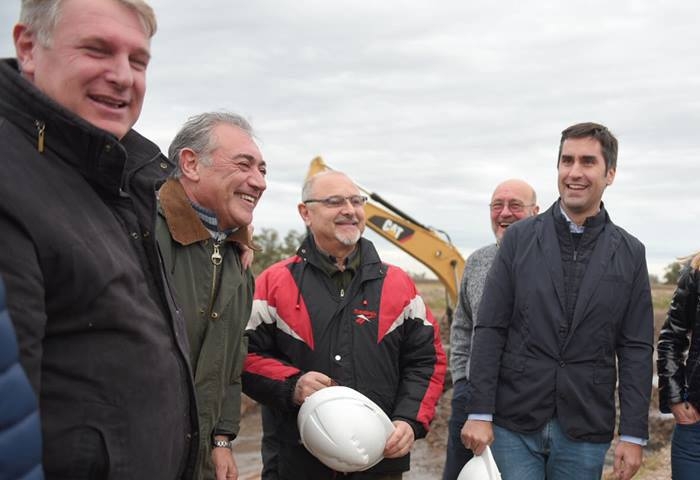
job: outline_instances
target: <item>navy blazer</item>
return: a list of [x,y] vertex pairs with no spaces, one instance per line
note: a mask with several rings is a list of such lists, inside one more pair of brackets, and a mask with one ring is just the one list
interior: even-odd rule
[[494,413],[494,423],[510,430],[523,433],[536,432],[555,416],[570,439],[594,442],[607,442],[612,439],[615,426],[615,386],[619,374],[620,434],[648,439],[648,412],[652,382],[653,313],[644,246],[634,237],[611,222],[606,212],[604,228],[597,240],[580,287],[571,325],[563,336],[559,325],[566,320],[564,280],[560,249],[555,225],[554,210],[560,206],[556,203],[540,216],[519,221],[508,228],[487,280],[478,315],[470,368],[472,394],[468,409],[472,413]]
[[41,466],[41,436],[39,416],[36,396],[18,360],[19,353],[15,333],[6,308],[4,285],[0,279],[0,480],[39,480],[44,478]]

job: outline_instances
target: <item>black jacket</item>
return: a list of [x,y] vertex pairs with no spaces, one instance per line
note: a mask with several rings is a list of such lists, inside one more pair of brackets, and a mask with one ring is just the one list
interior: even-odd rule
[[662,412],[669,414],[671,405],[687,400],[700,410],[700,306],[698,299],[700,288],[697,270],[688,265],[682,271],[672,299],[666,320],[660,332],[657,350],[657,370],[659,377],[659,405]]
[[[244,392],[262,403],[275,408],[282,419],[277,434],[281,440],[279,468],[295,478],[323,479],[329,472],[315,471],[321,463],[311,458],[303,458],[303,450],[290,454],[292,447],[300,445],[296,420],[298,409],[292,402],[292,391],[299,376],[308,371],[321,371],[340,384],[361,391],[381,407],[392,420],[404,420],[413,427],[417,439],[426,435],[442,390],[446,368],[446,357],[440,341],[438,325],[407,274],[398,268],[381,262],[371,242],[361,239],[359,244],[361,263],[349,287],[342,294],[326,272],[311,239],[307,239],[299,249],[297,255],[268,268],[257,278],[252,314],[247,328],[249,351],[242,378]],[[396,459],[385,459],[368,472],[408,471],[409,455]],[[292,474],[301,465],[305,474]]]
[[473,392],[469,405],[470,413],[495,413],[494,423],[513,431],[525,433],[540,430],[547,421],[556,416],[568,438],[592,442],[607,442],[611,440],[615,425],[615,389],[619,373],[620,434],[648,438],[648,409],[652,385],[653,315],[644,247],[638,240],[611,222],[605,213],[605,225],[597,240],[581,283],[571,325],[567,331],[560,330],[560,322],[565,316],[565,292],[560,248],[555,228],[554,209],[560,209],[556,203],[540,216],[519,221],[508,228],[487,280],[479,310],[470,369]]
[[[44,444],[44,467],[48,476],[81,477],[82,471],[108,461],[108,478],[176,479],[190,459],[196,421],[193,384],[188,364],[186,336],[182,319],[174,314],[155,245],[155,185],[172,168],[156,146],[132,130],[121,141],[63,109],[19,76],[14,60],[0,62],[0,208],[0,229],[4,241],[0,250],[0,272],[6,281],[8,304],[17,332],[22,363],[40,399]],[[38,127],[44,130],[44,152],[38,150]]]

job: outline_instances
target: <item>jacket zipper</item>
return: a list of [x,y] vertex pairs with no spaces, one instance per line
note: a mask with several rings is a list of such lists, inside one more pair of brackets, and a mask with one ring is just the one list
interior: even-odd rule
[[217,280],[218,268],[222,261],[222,256],[219,249],[222,241],[215,241],[213,244],[213,252],[211,256],[211,261],[214,267],[212,274],[212,279],[210,297],[208,312],[210,317],[214,305],[215,295],[217,287]]
[[573,250],[573,262],[577,262],[577,257],[578,247],[576,241],[575,241],[573,232],[569,231],[571,242],[571,243]]
[[44,151],[45,126],[45,122],[39,120],[35,120],[35,124],[37,131],[37,149],[39,153],[43,153]]

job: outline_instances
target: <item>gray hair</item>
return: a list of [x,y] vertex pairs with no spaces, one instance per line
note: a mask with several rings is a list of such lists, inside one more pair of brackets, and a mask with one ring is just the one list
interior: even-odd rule
[[205,165],[211,165],[210,153],[216,148],[216,138],[213,133],[214,128],[221,124],[227,124],[238,128],[247,133],[250,137],[255,137],[252,127],[248,121],[240,115],[228,112],[207,112],[189,118],[172,141],[168,150],[168,157],[176,166],[171,177],[178,178],[182,176],[179,160],[180,152],[185,148],[189,148],[200,156],[200,162]]
[[[21,4],[20,17],[19,22],[27,26],[29,30],[35,33],[39,42],[44,46],[49,46],[52,34],[60,16],[63,0],[22,0]],[[112,0],[121,4],[134,11],[138,16],[149,38],[153,37],[157,29],[157,23],[154,11],[145,0]]]

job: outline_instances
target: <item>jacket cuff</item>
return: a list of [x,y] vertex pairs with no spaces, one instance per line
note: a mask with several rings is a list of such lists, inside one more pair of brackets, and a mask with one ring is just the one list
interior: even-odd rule
[[215,428],[213,432],[211,441],[212,439],[213,441],[213,437],[218,435],[223,436],[227,436],[229,441],[233,441],[237,436],[236,433],[231,432],[224,429]]
[[427,435],[427,431],[422,425],[421,423],[414,420],[402,417],[392,417],[391,419],[392,421],[396,420],[400,420],[405,422],[409,424],[412,429],[414,433],[415,440],[423,438]]
[[304,372],[301,372],[297,374],[287,378],[285,381],[283,398],[285,398],[289,410],[292,411],[301,407],[294,402],[294,397],[295,389],[297,382]]

